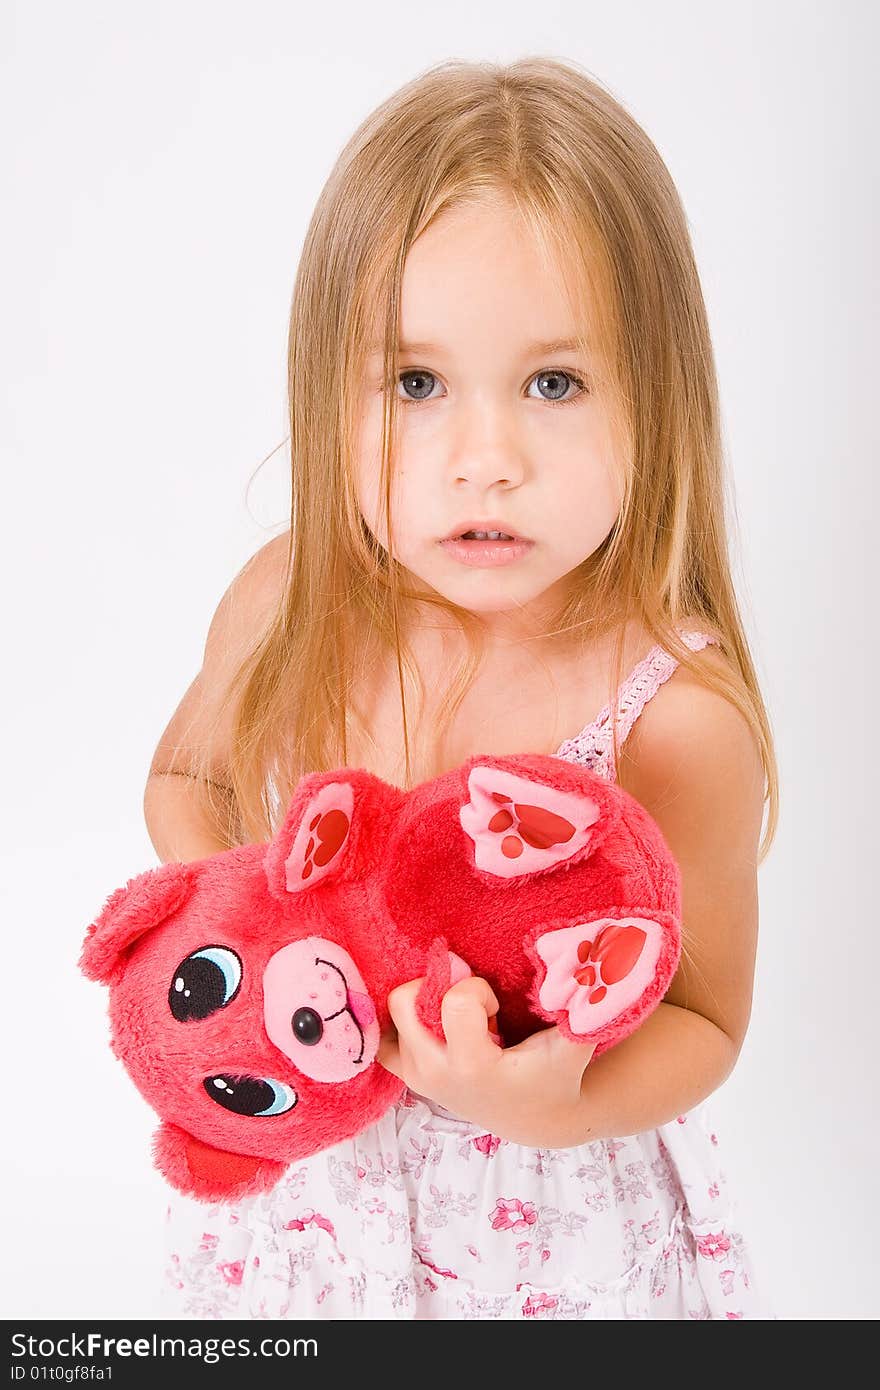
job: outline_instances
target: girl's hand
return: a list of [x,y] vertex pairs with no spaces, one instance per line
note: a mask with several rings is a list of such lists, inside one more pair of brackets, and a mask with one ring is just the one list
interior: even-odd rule
[[471,975],[450,988],[441,1001],[441,1017],[446,1039],[445,1045],[417,1020],[414,1003],[422,982],[420,978],[397,987],[388,995],[388,1006],[397,1032],[382,1035],[376,1059],[413,1091],[434,1101],[453,1114],[512,1142],[538,1147],[569,1147],[589,1140],[580,1084],[596,1045],[575,1043],[563,1037],[556,1026],[547,1027],[514,1047],[501,1048],[491,1038],[487,1020],[497,1012],[498,1001],[486,979]]

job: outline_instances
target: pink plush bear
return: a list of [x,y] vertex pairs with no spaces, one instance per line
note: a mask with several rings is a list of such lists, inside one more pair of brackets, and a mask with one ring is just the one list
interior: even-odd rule
[[374,1060],[381,1032],[391,1027],[386,995],[402,982],[425,977],[416,1005],[420,1020],[442,1038],[439,1004],[446,989],[471,972],[487,978],[499,1001],[498,1025],[505,1044],[515,1044],[541,1027],[556,1023],[566,1037],[596,1042],[594,1057],[631,1033],[660,1001],[677,967],[680,949],[680,873],[658,826],[634,797],[587,769],[549,755],[478,756],[406,793],[360,768],[308,775],[301,780],[272,842],[237,847],[194,863],[168,863],[141,874],[111,895],[86,937],[80,964],[86,975],[109,985],[112,1047],[162,1122],[154,1141],[155,1162],[173,1186],[204,1200],[229,1200],[273,1186],[288,1164],[355,1134],[373,1122],[403,1093],[403,1083]]

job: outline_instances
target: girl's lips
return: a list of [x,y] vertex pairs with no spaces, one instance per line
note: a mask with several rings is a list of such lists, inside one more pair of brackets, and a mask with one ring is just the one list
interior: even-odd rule
[[525,556],[534,545],[533,541],[520,539],[508,541],[447,539],[440,542],[441,546],[450,557],[463,564],[473,567],[497,567],[513,563]]

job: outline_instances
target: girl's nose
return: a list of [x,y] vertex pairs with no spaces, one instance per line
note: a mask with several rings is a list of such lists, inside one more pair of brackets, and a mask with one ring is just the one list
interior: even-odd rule
[[462,418],[452,442],[450,464],[457,484],[468,483],[476,490],[486,490],[497,484],[512,488],[522,482],[527,466],[524,444],[506,409],[486,406],[469,412],[466,418]]

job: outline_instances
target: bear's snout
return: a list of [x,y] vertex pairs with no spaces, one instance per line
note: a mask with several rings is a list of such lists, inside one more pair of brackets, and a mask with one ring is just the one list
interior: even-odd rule
[[375,1007],[352,957],[340,945],[319,937],[309,937],[280,948],[268,961],[263,977],[264,1017],[266,1031],[273,1044],[304,1074],[318,1081],[330,1082],[343,1081],[362,1073],[375,1057],[380,1035]]

